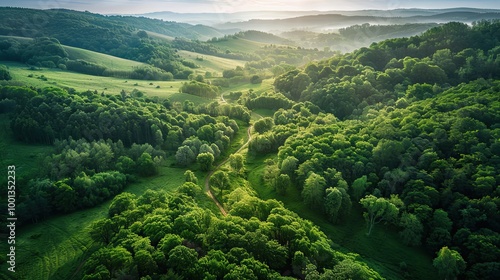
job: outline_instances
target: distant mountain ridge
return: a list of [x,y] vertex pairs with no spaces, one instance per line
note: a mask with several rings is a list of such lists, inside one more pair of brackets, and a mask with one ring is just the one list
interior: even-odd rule
[[365,16],[357,15],[348,16],[340,14],[331,14],[311,15],[299,17],[283,19],[267,20],[255,19],[242,22],[232,22],[214,25],[215,28],[222,29],[228,29],[255,30],[267,32],[271,32],[291,30],[307,30],[320,31],[337,29],[367,23],[374,25],[386,25],[416,23],[443,23],[453,21],[463,22],[469,24],[475,21],[488,20],[500,20],[500,11],[496,12],[486,12],[482,13],[467,11],[452,11],[444,13],[428,15],[416,15],[408,17],[395,16],[393,15],[384,17],[380,16],[364,15]]
[[270,20],[277,19],[283,19],[308,16],[331,14],[337,14],[347,16],[365,16],[388,17],[403,17],[428,16],[453,12],[469,12],[482,14],[483,13],[500,13],[499,9],[484,9],[461,7],[456,8],[440,9],[419,9],[415,8],[405,9],[381,10],[338,11],[336,10],[324,11],[257,11],[226,13],[179,13],[167,11],[157,12],[135,15],[140,16],[158,19],[196,24],[215,25],[230,22],[239,22],[248,21],[254,19]]

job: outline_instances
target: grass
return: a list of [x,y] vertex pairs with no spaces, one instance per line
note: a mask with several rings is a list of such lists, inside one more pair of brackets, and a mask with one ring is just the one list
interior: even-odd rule
[[133,67],[146,66],[147,64],[135,61],[125,59],[92,51],[74,47],[64,46],[64,48],[68,54],[69,59],[75,60],[80,59],[97,64],[105,66],[112,70],[127,70],[132,71]]
[[255,109],[254,111],[253,109],[252,120],[255,121],[261,119],[259,118],[269,117],[273,117],[275,112],[274,110],[268,109]]
[[353,207],[349,216],[343,224],[333,225],[324,217],[309,209],[303,204],[299,190],[295,188],[290,188],[285,196],[280,196],[272,189],[264,185],[261,178],[265,167],[264,160],[274,156],[264,157],[247,157],[248,179],[261,199],[276,199],[283,202],[285,207],[299,214],[302,218],[310,220],[320,227],[334,243],[338,245],[336,249],[345,253],[350,252],[359,254],[364,262],[377,271],[383,277],[390,279],[401,279],[405,277],[399,267],[401,262],[406,262],[411,279],[434,279],[437,272],[432,265],[432,257],[422,249],[408,247],[401,243],[396,229],[382,224],[376,225],[371,235],[367,236],[366,223],[362,216],[362,207],[358,204],[353,202]]
[[[80,59],[97,64],[105,66],[112,70],[133,70],[133,67],[143,66],[148,65],[143,63],[131,60],[129,60],[88,50],[69,46],[62,45],[65,50],[68,54],[68,58],[72,60]],[[0,35],[0,38],[9,39],[13,39],[23,43],[29,42],[33,40],[32,38],[12,36],[4,36]]]
[[[16,169],[16,177],[17,181],[21,181],[20,179],[24,177],[29,177],[38,173],[37,172],[42,160],[53,151],[53,147],[45,145],[30,145],[15,141],[13,135],[12,131],[10,128],[10,120],[8,114],[0,114],[0,139],[0,168],[7,170],[7,166],[15,165]],[[6,179],[2,173],[1,179]],[[1,183],[5,181],[0,180]]]
[[213,42],[212,44],[224,50],[228,50],[238,52],[242,52],[251,53],[256,51],[260,49],[269,44],[263,43],[258,42],[240,38],[234,39],[231,38],[225,41]]
[[258,94],[269,91],[272,91],[274,88],[274,79],[264,79],[261,83],[257,84],[245,83],[235,85],[231,85],[231,86],[227,88],[223,88],[223,94],[228,94],[231,92],[245,92],[251,90],[252,90]]
[[[244,67],[245,61],[224,58],[203,54],[181,50],[177,52],[180,56],[186,60],[194,63],[201,67],[196,71],[202,74],[206,72],[211,72],[214,77],[221,77],[223,70],[232,69],[236,68],[237,66]],[[202,58],[202,60],[196,59],[198,58]]]
[[23,64],[12,62],[2,61],[0,63],[7,66],[13,78],[14,83],[21,83],[28,86],[32,86],[40,88],[51,87],[72,88],[80,92],[90,90],[115,95],[120,94],[122,89],[129,93],[136,89],[151,97],[169,98],[172,101],[184,102],[184,100],[189,100],[195,103],[195,105],[205,103],[210,100],[200,97],[178,92],[184,81],[156,81],[136,80],[107,77],[95,76],[83,74],[57,69],[50,69],[44,68],[37,70],[31,70]]

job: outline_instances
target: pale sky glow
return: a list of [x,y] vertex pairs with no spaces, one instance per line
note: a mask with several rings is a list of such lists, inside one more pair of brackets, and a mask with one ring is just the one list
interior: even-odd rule
[[496,0],[481,0],[477,1],[463,0],[437,0],[433,1],[425,0],[420,1],[416,0],[340,0],[336,1],[328,0],[276,0],[272,1],[256,0],[157,0],[77,0],[76,1],[66,0],[0,0],[0,6],[9,6],[33,8],[39,9],[64,8],[83,11],[86,10],[97,13],[109,14],[113,13],[134,14],[161,11],[168,11],[188,13],[213,12],[264,11],[274,11],[278,10],[285,11],[296,11],[300,10],[304,11],[315,10],[321,11],[336,10],[348,10],[377,9],[386,10],[402,8],[441,8],[462,7],[483,8],[500,9],[500,1]]

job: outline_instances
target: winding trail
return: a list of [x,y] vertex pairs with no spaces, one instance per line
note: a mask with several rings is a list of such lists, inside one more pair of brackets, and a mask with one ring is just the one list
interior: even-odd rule
[[[227,214],[226,210],[224,209],[222,205],[211,191],[209,181],[212,176],[218,169],[229,161],[229,157],[223,161],[207,175],[204,185],[205,185],[205,190],[207,194],[213,201],[216,204],[223,216],[226,216]],[[234,154],[238,153],[248,145],[252,138],[251,131],[253,127],[253,125],[251,125],[247,130],[247,135],[248,139],[247,140],[238,150],[233,153]]]

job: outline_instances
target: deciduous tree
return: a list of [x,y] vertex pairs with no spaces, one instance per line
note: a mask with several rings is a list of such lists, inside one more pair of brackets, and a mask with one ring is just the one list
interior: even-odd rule
[[207,152],[205,153],[200,153],[197,157],[197,162],[199,163],[201,171],[206,171],[210,170],[214,161],[214,157],[213,154]]
[[456,279],[457,276],[465,270],[466,264],[461,255],[456,251],[452,250],[445,246],[439,250],[436,257],[433,262],[434,267],[437,269],[439,274],[442,279]]
[[361,205],[367,210],[363,214],[367,223],[368,230],[367,235],[370,235],[374,225],[379,223],[383,221],[386,222],[395,222],[398,215],[399,209],[392,203],[388,200],[384,198],[378,198],[372,195],[368,195],[360,200]]

